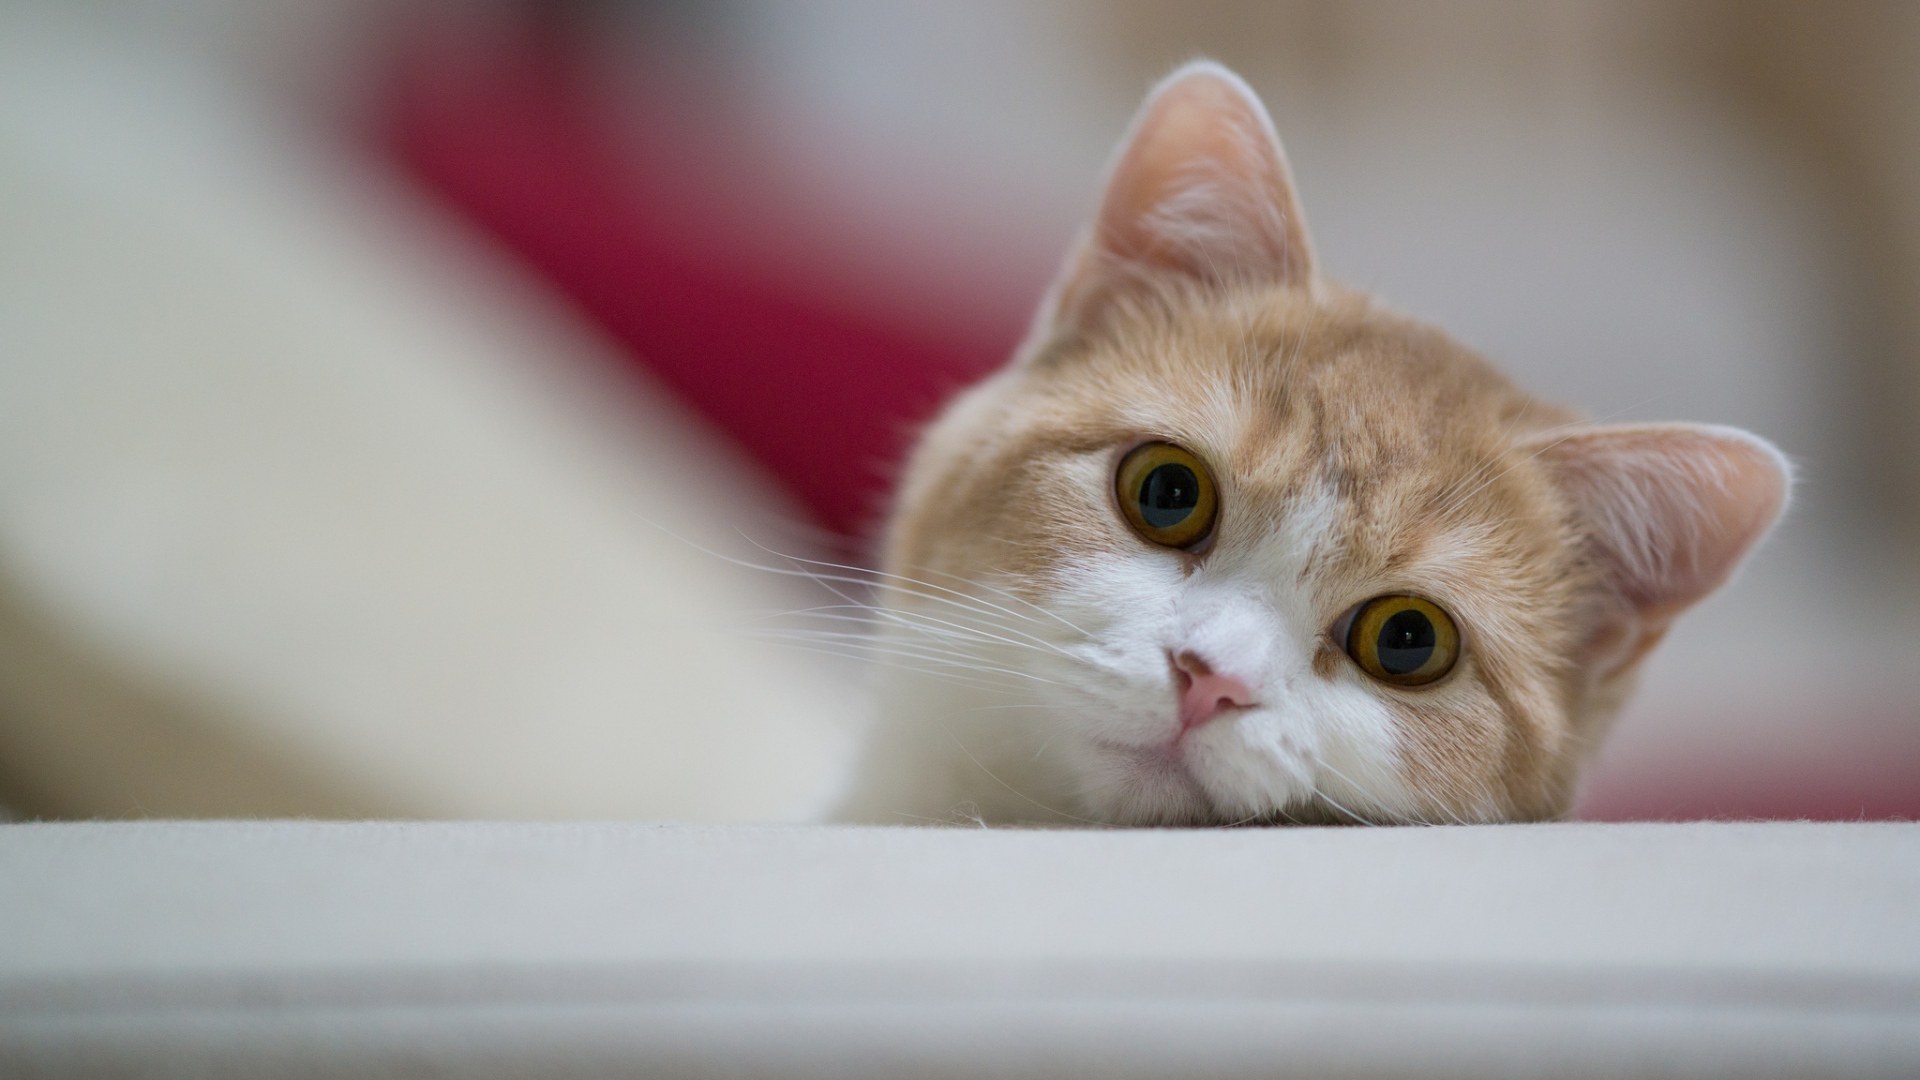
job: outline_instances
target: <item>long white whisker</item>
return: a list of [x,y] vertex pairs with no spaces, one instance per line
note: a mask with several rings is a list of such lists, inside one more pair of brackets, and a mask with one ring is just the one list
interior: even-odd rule
[[[1569,430],[1568,434],[1542,447],[1520,461],[1514,463],[1463,494],[1448,498],[1442,506],[1436,509],[1435,516],[1448,516],[1462,507],[1474,496],[1509,473],[1578,434],[1580,430],[1595,424],[1604,423],[1625,412],[1639,408],[1666,395],[1657,395],[1591,420],[1583,419],[1571,421],[1545,429],[1532,437],[1543,436],[1558,431]],[[1473,471],[1476,475],[1482,473],[1491,461]],[[1464,486],[1464,482],[1454,486]]]
[[1316,784],[1313,788],[1313,795],[1349,818],[1356,824],[1367,826],[1373,826],[1378,824],[1353,812],[1335,800]]
[[[969,601],[973,604],[1029,622],[1038,622],[1031,617],[971,595],[918,579],[891,573],[784,554],[768,548],[742,533],[743,538],[769,554],[795,562],[904,582],[931,589]],[[901,590],[930,599],[935,598],[912,590]]]
[[1049,609],[1005,589],[999,588],[985,582],[940,570],[918,566],[911,568],[917,573],[931,573],[975,587],[984,589],[1024,605],[1076,632],[1091,639],[1092,634]]
[[1083,817],[1059,810],[1042,803],[1004,781],[989,769],[966,747],[946,724],[942,721],[942,727],[960,750],[989,778],[1017,797],[1051,814],[1088,824],[1105,827],[1111,823]]
[[890,629],[910,630],[924,639],[956,645],[1003,645],[1034,652],[1045,652],[1039,648],[1022,641],[1007,639],[968,627],[948,629],[952,624],[939,620],[940,625],[928,625],[915,621],[925,617],[916,613],[877,609],[861,609],[868,614],[858,615],[838,613],[832,608],[819,608],[787,613],[777,617],[856,625],[869,627],[869,636],[881,634]]
[[[1319,766],[1326,769],[1352,789],[1377,806],[1381,803],[1369,793],[1364,786],[1357,783],[1322,758],[1318,762]],[[1331,805],[1352,817],[1358,817],[1350,811],[1336,803],[1323,789],[1315,784],[1315,793]],[[1413,817],[1411,823],[1423,825],[1433,824],[1423,817]],[[1366,821],[1370,825],[1379,823],[1373,821]],[[1455,818],[1455,824],[1464,824]],[[1443,806],[1442,813],[1448,813]]]
[[1578,432],[1574,431],[1541,447],[1524,458],[1488,478],[1452,502],[1444,512],[1449,514],[1466,504],[1472,497],[1522,466],[1576,436]]
[[1500,437],[1496,443],[1497,449],[1480,462],[1474,469],[1446,487],[1435,499],[1443,505],[1452,501],[1453,495],[1477,479],[1500,460],[1512,432],[1531,406],[1531,402],[1524,402]]
[[825,574],[807,570],[797,570],[763,566],[742,561],[741,565],[771,573],[801,577],[819,583],[849,603],[867,607],[872,610],[884,610],[881,605],[863,603],[832,587],[829,582],[853,585],[869,588],[889,589],[899,593],[939,603],[947,604],[973,615],[984,617],[988,614],[988,610],[963,604],[946,597],[919,592],[894,585],[879,585],[869,580],[845,575]]
[[[764,617],[760,622],[769,622],[775,619],[797,619],[849,623],[869,627],[872,632],[877,633],[889,628],[905,626],[928,635],[959,641],[982,643],[1001,640],[969,628],[957,630],[916,623],[901,624],[894,616],[904,616],[910,620],[915,617],[915,613],[898,611],[863,605],[829,605],[786,612]],[[1035,649],[1032,645],[1022,642],[1015,642],[1020,648]],[[845,614],[850,611],[862,614]]]
[[1256,812],[1235,821],[1216,824],[1214,828],[1237,828],[1262,819],[1269,816],[1269,812]]
[[936,645],[908,642],[876,642],[869,635],[800,629],[767,629],[752,632],[752,636],[773,640],[793,641],[806,640],[824,643],[844,642],[855,648],[875,653],[904,656],[946,664],[955,668],[1012,675],[1031,681],[1054,685],[1053,680],[989,663],[985,657],[963,650],[942,648]]
[[855,651],[846,654],[853,655],[859,652],[898,656],[941,664],[956,670],[983,672],[1005,675],[1049,685],[1057,685],[1054,681],[1029,673],[980,662],[982,658],[970,654],[940,651],[928,646],[874,644],[866,635],[800,630],[770,629],[752,632],[754,637],[789,642],[807,641],[817,644],[843,644]]
[[897,624],[907,624],[909,620],[917,620],[949,627],[957,631],[1005,644],[1034,649],[1038,651],[1042,648],[1071,657],[1072,654],[1045,640],[995,623],[995,627],[1024,638],[1025,642],[995,634],[974,624],[957,623],[920,612],[912,612],[902,609],[881,607],[874,610],[876,614]]
[[[772,573],[802,577],[815,581],[851,605],[873,612],[880,617],[894,622],[909,615],[903,609],[861,602],[829,584],[835,582],[872,587],[874,583],[842,575],[822,574],[812,571],[768,567],[733,559],[739,565]],[[900,593],[949,605],[967,614],[986,619],[989,611],[966,605],[945,597],[902,588],[895,585],[881,585]],[[1065,656],[1073,655],[1052,642],[992,619],[988,625]],[[986,635],[1009,644],[1017,643],[981,629],[979,623],[960,624],[947,621],[946,625]],[[942,622],[923,612],[913,612],[910,617]],[[994,605],[985,605],[986,609],[1005,611]],[[1009,612],[1031,623],[1035,620]]]
[[[792,561],[907,581],[975,601],[971,606],[950,598],[894,585],[880,586],[931,601],[948,604],[976,616],[984,616],[995,610],[1029,622],[1038,622],[1029,617],[933,584],[890,574],[784,554],[768,548],[742,533],[743,539],[774,556]],[[731,564],[775,575],[797,577],[813,581],[850,604],[862,603],[834,586],[832,582],[875,588],[877,583],[865,578],[764,565],[717,552],[695,543],[654,522],[648,522],[659,530],[702,553]],[[996,620],[993,624],[1010,633],[1018,633],[1038,644],[1057,649],[1053,644],[1003,625]]]
[[[1312,786],[1314,795],[1338,811],[1346,815],[1357,823],[1371,826],[1379,823],[1357,814],[1332,798],[1321,785],[1315,782]],[[1354,790],[1377,805],[1378,801],[1372,798],[1363,786],[1357,784],[1321,757],[1316,764],[1332,773]]]
[[872,633],[839,631],[808,627],[763,627],[744,630],[750,635],[760,637],[778,637],[790,639],[809,638],[821,640],[844,640],[872,648],[890,647],[908,649],[975,662],[986,661],[986,657],[967,649],[942,645],[938,642],[902,641],[894,639],[876,638]]
[[859,661],[879,667],[905,671],[931,678],[939,678],[993,693],[1016,694],[1027,692],[1026,688],[1013,685],[1005,685],[966,674],[956,674],[954,670],[963,671],[968,669],[940,670],[879,658],[870,652],[841,646],[835,648],[830,642],[827,647],[795,641],[774,640],[780,647]]

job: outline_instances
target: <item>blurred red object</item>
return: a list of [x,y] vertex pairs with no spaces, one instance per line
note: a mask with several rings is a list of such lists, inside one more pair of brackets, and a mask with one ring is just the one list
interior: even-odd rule
[[689,185],[684,164],[700,158],[699,148],[680,145],[698,125],[664,123],[632,133],[647,104],[596,94],[564,37],[535,25],[509,33],[428,33],[406,50],[383,106],[380,132],[388,150],[414,178],[534,267],[650,370],[770,469],[832,530],[852,537],[871,531],[881,517],[891,476],[915,429],[953,392],[1003,362],[1023,329],[1016,315],[958,333],[872,297],[824,297],[820,282],[771,271],[754,246],[765,242],[728,203],[728,194]]

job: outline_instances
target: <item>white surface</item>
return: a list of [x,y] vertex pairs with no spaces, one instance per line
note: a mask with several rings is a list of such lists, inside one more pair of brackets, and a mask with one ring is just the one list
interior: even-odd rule
[[828,1075],[1903,1076],[1920,1071],[1920,825],[1761,824],[1191,831],[974,831],[895,828],[155,823],[0,826],[0,1071],[10,1075],[415,1075],[443,1068],[462,1075]]

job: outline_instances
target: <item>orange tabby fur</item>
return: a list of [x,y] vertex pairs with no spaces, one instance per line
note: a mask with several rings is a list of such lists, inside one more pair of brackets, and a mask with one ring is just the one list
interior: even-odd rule
[[[1776,517],[1786,494],[1786,467],[1769,445],[1743,432],[1697,425],[1598,426],[1527,396],[1467,347],[1319,275],[1282,153],[1258,101],[1223,68],[1196,63],[1156,89],[1113,166],[1102,207],[1012,365],[953,402],[912,455],[887,535],[880,657],[897,662],[881,689],[882,713],[845,815],[853,818],[1197,824],[1249,821],[1498,821],[1565,815],[1583,764],[1673,616],[1721,584]],[[1112,477],[1119,454],[1145,440],[1175,442],[1204,460],[1218,485],[1220,513],[1211,539],[1190,553],[1157,547],[1134,533],[1117,509]],[[1374,683],[1347,656],[1333,628],[1361,600],[1396,592],[1423,596],[1453,615],[1463,641],[1456,669],[1430,687]],[[1260,703],[1184,734],[1173,721],[1175,684],[1160,654],[1191,647],[1212,650],[1258,676]]]

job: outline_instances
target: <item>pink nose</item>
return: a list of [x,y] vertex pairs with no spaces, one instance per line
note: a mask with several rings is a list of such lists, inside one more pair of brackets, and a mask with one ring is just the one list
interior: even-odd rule
[[1226,709],[1254,705],[1256,699],[1251,689],[1243,680],[1216,672],[1202,657],[1184,651],[1172,656],[1175,678],[1180,696],[1182,732],[1206,723]]

